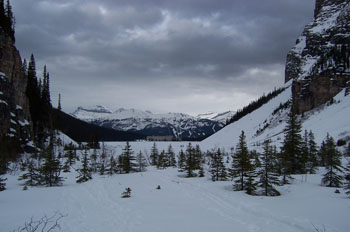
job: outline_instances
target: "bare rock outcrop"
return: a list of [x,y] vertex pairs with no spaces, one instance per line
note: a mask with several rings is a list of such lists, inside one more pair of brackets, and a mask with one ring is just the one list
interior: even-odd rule
[[0,28],[0,138],[10,138],[16,140],[24,145],[30,141],[32,133],[28,99],[26,95],[27,79],[22,65],[22,61],[19,53],[14,44],[13,40]]
[[294,102],[298,113],[302,113],[323,104],[331,99],[343,89],[348,83],[350,75],[350,0],[316,0],[316,4],[314,16],[314,21],[306,26],[301,36],[297,39],[296,44],[287,55],[287,60],[285,72],[285,83],[293,79],[293,92]]

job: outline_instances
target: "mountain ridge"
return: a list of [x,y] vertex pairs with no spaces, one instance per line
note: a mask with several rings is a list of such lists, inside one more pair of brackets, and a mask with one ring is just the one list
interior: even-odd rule
[[150,111],[144,111],[136,109],[130,109],[120,108],[113,111],[104,106],[96,105],[98,106],[86,107],[78,107],[71,115],[76,118],[101,126],[118,130],[135,132],[150,136],[173,136],[174,139],[179,140],[200,140],[216,132],[222,128],[234,112],[233,111],[229,111],[222,113],[216,113],[212,112],[195,116],[182,113],[171,113],[155,114]]

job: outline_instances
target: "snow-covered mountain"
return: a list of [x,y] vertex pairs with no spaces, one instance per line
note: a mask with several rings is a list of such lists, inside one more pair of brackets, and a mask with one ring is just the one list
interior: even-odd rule
[[235,146],[242,129],[246,134],[248,145],[253,149],[261,149],[260,145],[266,138],[271,139],[278,147],[284,138],[284,131],[288,112],[293,98],[296,111],[301,115],[303,130],[313,131],[319,145],[328,133],[337,140],[341,139],[349,143],[350,139],[350,67],[349,63],[350,57],[350,2],[342,0],[317,0],[314,20],[306,26],[301,36],[297,40],[296,44],[287,55],[285,83],[286,88],[282,93],[251,113],[224,128],[215,134],[202,141],[202,147],[209,149],[213,147],[222,147],[229,149]]
[[[221,147],[228,151],[237,144],[240,133],[244,130],[247,140],[248,146],[252,149],[260,150],[262,142],[266,139],[271,139],[273,143],[280,147],[284,137],[284,130],[286,125],[287,115],[289,112],[289,108],[280,107],[292,99],[291,85],[291,81],[284,86],[289,86],[286,90],[258,109],[235,122],[227,126],[201,142],[201,148],[208,149],[215,147]],[[303,130],[312,130],[315,135],[316,141],[319,146],[328,133],[335,138],[335,142],[340,139],[350,142],[350,118],[347,116],[350,115],[350,94],[345,95],[345,89],[334,97],[334,103],[328,102],[312,110],[307,112],[301,117]]]
[[225,112],[220,113],[214,112],[209,112],[201,114],[198,114],[196,117],[200,119],[209,119],[215,121],[220,122],[224,124],[226,123],[227,119],[233,118],[231,117],[237,112],[233,111],[227,111]]
[[154,136],[172,136],[177,139],[200,139],[208,136],[220,130],[224,125],[227,119],[231,117],[233,111],[229,111],[221,114],[213,113],[205,115],[201,115],[196,117],[181,113],[155,114],[149,111],[145,111],[134,109],[128,109],[120,108],[115,111],[112,111],[102,106],[94,106],[92,107],[78,107],[77,110],[72,113],[73,116],[80,119],[97,125],[124,131],[131,131]]

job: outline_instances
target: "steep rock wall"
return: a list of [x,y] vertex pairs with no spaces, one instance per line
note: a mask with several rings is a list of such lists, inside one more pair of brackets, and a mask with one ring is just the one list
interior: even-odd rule
[[350,0],[316,0],[316,5],[314,15],[314,21],[306,26],[301,36],[297,39],[296,44],[287,55],[287,60],[285,72],[285,81],[293,80],[293,86],[292,91],[296,108],[298,113],[302,113],[320,105],[325,103],[346,87],[350,74]]
[[11,138],[17,140],[24,145],[31,140],[32,133],[28,99],[26,95],[26,89],[27,83],[26,76],[23,69],[20,55],[14,44],[13,40],[0,28],[0,103],[0,138]]

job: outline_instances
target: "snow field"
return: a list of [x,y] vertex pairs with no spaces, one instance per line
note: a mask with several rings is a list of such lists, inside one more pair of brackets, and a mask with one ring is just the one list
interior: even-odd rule
[[[147,172],[106,176],[94,175],[92,180],[79,185],[75,183],[75,173],[69,173],[63,187],[36,187],[23,191],[17,180],[17,176],[8,176],[8,190],[0,193],[0,231],[11,231],[22,225],[32,217],[38,219],[45,215],[51,216],[57,211],[67,216],[61,220],[61,231],[72,232],[107,231],[126,232],[199,231],[203,232],[210,231],[226,231],[251,232],[255,231],[280,232],[314,231],[313,225],[319,228],[325,227],[327,231],[336,232],[347,232],[350,227],[348,217],[350,210],[350,201],[346,198],[344,193],[334,194],[334,188],[327,188],[319,185],[321,178],[320,174],[308,175],[307,182],[301,182],[303,176],[295,176],[295,183],[279,188],[283,196],[277,197],[259,197],[246,195],[245,193],[232,191],[232,181],[212,182],[209,177],[199,178],[182,178],[183,174],[172,168],[161,170],[149,167]],[[121,198],[121,194],[127,186],[132,189],[131,198]],[[158,185],[162,186],[160,190],[155,189]]]

